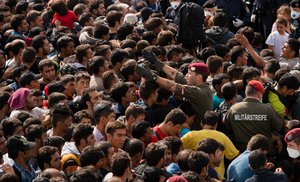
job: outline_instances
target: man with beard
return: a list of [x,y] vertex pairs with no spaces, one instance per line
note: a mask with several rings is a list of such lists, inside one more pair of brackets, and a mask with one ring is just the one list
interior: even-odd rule
[[37,64],[43,59],[47,58],[47,56],[50,52],[50,44],[45,35],[39,35],[35,36],[32,40],[32,47],[36,50],[37,56],[36,60]]
[[33,142],[28,142],[26,138],[23,136],[19,135],[15,135],[8,138],[7,143],[7,149],[9,158],[13,159],[13,168],[15,173],[18,177],[20,181],[25,182],[30,182],[35,178],[37,174],[36,173],[30,164],[28,164],[28,160],[31,158],[31,154],[30,150],[34,148],[36,144]]
[[1,91],[0,94],[0,103],[4,103],[0,105],[0,121],[1,121],[5,118],[10,114],[10,107],[8,103],[9,97],[10,99],[10,94],[7,92]]

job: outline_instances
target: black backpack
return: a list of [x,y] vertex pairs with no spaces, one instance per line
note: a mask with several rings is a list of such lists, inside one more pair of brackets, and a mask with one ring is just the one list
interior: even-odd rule
[[206,41],[206,36],[204,30],[204,26],[205,20],[204,11],[202,7],[196,3],[188,2],[189,3],[184,3],[179,10],[179,26],[178,37],[178,42],[183,44],[183,47],[188,48],[195,48],[195,46],[199,46],[200,45],[204,42]]

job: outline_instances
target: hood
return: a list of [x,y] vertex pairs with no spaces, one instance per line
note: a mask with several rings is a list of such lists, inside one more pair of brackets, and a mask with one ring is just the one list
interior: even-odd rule
[[221,27],[217,26],[214,26],[209,29],[207,30],[206,31],[205,33],[210,36],[210,35],[213,36],[218,37],[216,36],[221,36],[227,32],[229,31]]
[[100,39],[95,38],[90,36],[88,33],[89,32],[82,32],[79,37],[80,44],[88,44],[93,45],[97,43]]
[[70,153],[75,154],[79,156],[80,156],[80,153],[75,145],[75,142],[65,142],[65,143],[62,149],[61,156],[66,155],[64,154],[68,154]]

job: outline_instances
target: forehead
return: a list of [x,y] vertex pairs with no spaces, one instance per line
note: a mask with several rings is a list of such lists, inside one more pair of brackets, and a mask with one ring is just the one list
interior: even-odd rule
[[126,134],[126,129],[125,128],[123,129],[116,129],[113,134],[115,135],[116,134],[117,135],[122,134]]

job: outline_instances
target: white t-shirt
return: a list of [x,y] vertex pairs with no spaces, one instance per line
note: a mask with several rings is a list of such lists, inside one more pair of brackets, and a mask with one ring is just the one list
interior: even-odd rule
[[289,35],[290,34],[286,33],[286,31],[284,35],[279,34],[279,32],[277,31],[274,32],[272,32],[268,37],[265,43],[270,46],[274,46],[274,52],[275,58],[279,58],[280,57],[281,49],[281,48],[288,39]]

